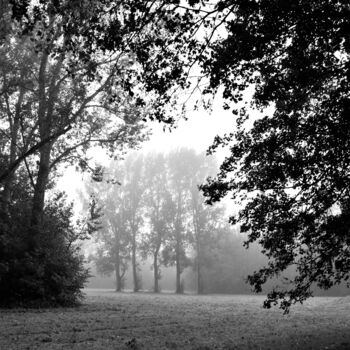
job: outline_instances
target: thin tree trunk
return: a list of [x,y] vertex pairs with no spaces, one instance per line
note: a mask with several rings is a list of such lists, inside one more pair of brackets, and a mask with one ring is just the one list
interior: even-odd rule
[[197,294],[202,294],[203,290],[202,289],[201,270],[201,258],[200,245],[198,241],[197,244]]
[[182,194],[181,191],[178,191],[177,208],[177,217],[175,226],[176,234],[176,249],[175,253],[176,265],[176,293],[178,294],[182,294],[183,292],[183,288],[181,285],[181,253],[181,221],[181,215],[182,203],[181,198]]
[[197,294],[202,294],[203,290],[202,282],[201,269],[202,258],[201,255],[201,243],[200,236],[201,238],[199,226],[197,220],[197,216],[195,216],[194,219],[195,224],[194,226],[196,242],[197,258]]
[[133,231],[132,242],[132,264],[133,278],[134,288],[134,292],[138,292],[139,290],[139,282],[137,272],[137,268],[136,249],[136,235]]
[[160,247],[157,247],[156,251],[154,253],[154,260],[153,264],[154,272],[154,291],[155,293],[159,293],[159,274],[158,257]]
[[176,247],[176,293],[178,294],[182,294],[183,292],[181,285],[181,279],[180,281],[181,275],[181,271],[180,252],[180,244],[179,239],[177,236]]
[[121,292],[122,288],[122,279],[120,271],[120,256],[119,249],[117,249],[116,254],[115,266],[116,282],[116,292]]

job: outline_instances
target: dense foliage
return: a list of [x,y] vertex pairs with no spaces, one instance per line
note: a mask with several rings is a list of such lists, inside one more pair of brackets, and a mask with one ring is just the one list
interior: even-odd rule
[[[204,69],[211,79],[211,89],[216,89],[221,83],[224,87],[224,97],[233,102],[242,101],[245,89],[252,85],[255,89],[252,103],[232,112],[239,113],[236,131],[223,137],[217,137],[211,151],[222,145],[229,145],[232,154],[224,160],[218,177],[209,181],[203,188],[209,202],[215,202],[229,194],[243,205],[237,217],[231,217],[232,223],[241,223],[241,231],[248,234],[247,244],[258,240],[269,259],[268,265],[248,278],[257,292],[268,279],[281,273],[290,266],[296,269],[298,275],[287,284],[270,292],[264,306],[269,307],[282,299],[281,307],[287,311],[292,303],[304,300],[311,295],[312,284],[327,289],[350,277],[349,188],[350,177],[349,128],[350,99],[349,92],[350,62],[350,10],[348,1],[246,1],[224,0],[219,2],[222,13],[234,13],[225,22],[227,37],[212,44],[213,53],[204,63]],[[268,106],[274,106],[274,113],[247,123],[254,109],[262,111]]]
[[69,306],[77,304],[83,297],[81,290],[89,277],[89,273],[84,264],[83,257],[77,245],[78,241],[89,237],[87,223],[74,225],[72,218],[73,214],[72,205],[65,204],[65,196],[61,193],[56,194],[48,203],[45,210],[42,227],[38,234],[41,244],[34,250],[29,250],[28,246],[31,242],[28,229],[30,221],[30,195],[24,184],[16,184],[16,197],[11,208],[11,223],[3,216],[0,220],[1,229],[0,242],[0,306],[6,306],[39,307],[64,305]]

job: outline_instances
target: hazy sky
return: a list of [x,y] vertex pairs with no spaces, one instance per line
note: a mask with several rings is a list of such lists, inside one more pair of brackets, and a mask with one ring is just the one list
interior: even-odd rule
[[[140,151],[149,152],[169,152],[170,150],[183,147],[192,148],[199,152],[205,152],[212,143],[215,136],[220,135],[234,131],[235,127],[235,117],[231,111],[222,109],[222,98],[216,98],[213,103],[212,112],[206,111],[202,109],[198,111],[189,112],[187,121],[183,119],[178,121],[177,126],[170,131],[168,130],[163,131],[164,123],[155,122],[149,122],[149,126],[152,130],[152,134],[149,140],[143,143]],[[78,174],[73,168],[67,168],[64,175],[58,182],[58,187],[67,192],[71,198],[75,198],[75,188],[79,187],[83,180],[90,177],[86,174]],[[103,164],[104,162],[108,163],[108,157],[98,152],[93,151],[91,154],[95,154],[96,161]],[[221,162],[228,151],[227,149],[218,149],[217,154],[218,161]],[[246,93],[245,100],[250,100],[253,90]],[[251,120],[258,119],[259,112],[253,112]],[[270,113],[272,109],[269,109],[263,114]]]
[[[188,120],[180,120],[176,128],[172,129],[171,131],[167,130],[163,131],[164,124],[156,122],[150,122],[149,126],[152,130],[152,134],[149,141],[147,141],[142,145],[141,150],[145,152],[169,152],[170,150],[183,147],[192,148],[199,152],[205,152],[210,145],[217,134],[223,134],[232,130],[234,126],[234,117],[231,112],[218,108],[211,113],[204,111],[199,111],[193,112],[188,116]],[[82,175],[75,172],[73,168],[69,168],[64,171],[65,173],[58,183],[59,188],[64,190],[70,192],[82,181]],[[108,158],[103,156],[100,152],[91,152],[96,154],[97,161],[103,161],[103,157],[107,161]],[[221,152],[221,159],[223,154]]]

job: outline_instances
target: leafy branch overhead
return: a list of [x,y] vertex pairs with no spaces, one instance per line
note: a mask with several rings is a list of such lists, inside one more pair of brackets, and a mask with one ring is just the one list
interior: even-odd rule
[[[216,139],[208,153],[214,152],[220,145],[229,145],[231,153],[224,161],[217,177],[211,179],[202,187],[210,203],[220,200],[227,194],[244,203],[237,217],[231,217],[232,223],[240,222],[242,231],[248,234],[247,246],[254,241],[259,241],[270,260],[269,265],[248,278],[257,292],[267,280],[291,267],[297,271],[297,277],[286,287],[274,290],[268,296],[265,306],[269,307],[282,299],[281,307],[287,311],[292,303],[301,302],[311,295],[311,287],[315,284],[325,289],[349,279],[350,267],[350,237],[348,225],[350,196],[349,118],[350,36],[350,10],[347,1],[244,1],[219,1],[224,7],[233,6],[235,15],[226,22],[227,37],[213,43],[212,58],[203,62],[206,71],[211,77],[211,89],[224,85],[224,98],[235,103],[242,99],[245,89],[254,85],[255,91],[251,105],[245,105],[239,112],[236,131]],[[246,120],[250,118],[253,109],[263,112],[266,106],[274,106],[273,114],[258,118],[250,127]]]

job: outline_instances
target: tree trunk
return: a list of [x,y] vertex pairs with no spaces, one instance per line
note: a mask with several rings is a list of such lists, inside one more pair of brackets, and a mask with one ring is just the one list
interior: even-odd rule
[[181,221],[182,199],[181,201],[182,195],[181,190],[178,191],[177,208],[177,215],[175,227],[176,233],[176,249],[175,253],[176,265],[176,292],[177,294],[181,294],[185,291],[183,291],[183,286],[181,286],[181,243],[182,245],[181,238],[182,240],[181,233],[181,227],[182,229],[181,222]]
[[202,294],[203,290],[202,286],[201,271],[201,255],[199,241],[197,244],[197,294]]
[[116,292],[120,292],[122,289],[122,280],[120,268],[120,254],[118,246],[116,249],[115,270],[116,280]]
[[181,294],[183,293],[183,289],[181,285],[181,279],[180,281],[181,275],[181,268],[180,255],[181,257],[180,250],[180,243],[178,238],[177,236],[176,247],[176,292],[177,294]]
[[37,229],[41,222],[44,208],[45,196],[46,187],[48,182],[50,169],[50,155],[52,147],[52,143],[46,145],[41,149],[39,167],[36,184],[35,185],[33,201],[31,222],[31,226]]
[[[43,54],[39,71],[39,85],[38,94],[39,100],[38,115],[40,138],[43,140],[47,139],[51,133],[54,110],[55,103],[56,103],[59,90],[59,85],[56,84],[62,66],[63,58],[63,54],[57,62],[53,70],[47,96],[46,95],[47,77],[46,72],[48,61],[49,53],[45,51]],[[53,140],[40,148],[40,156],[38,173],[34,190],[31,221],[31,230],[29,239],[30,245],[29,249],[35,247],[36,236],[39,232],[39,228],[42,220],[44,208],[46,187],[48,183],[50,171],[50,156],[53,145],[56,140]]]
[[158,246],[156,250],[154,253],[154,260],[153,264],[154,272],[154,291],[155,293],[159,293],[159,271],[158,260],[159,248]]
[[118,256],[115,263],[115,267],[116,283],[116,292],[121,292],[122,288],[122,280],[120,272],[120,265],[119,254]]
[[134,292],[138,292],[139,290],[139,282],[137,273],[137,269],[136,250],[136,233],[133,232],[132,239],[132,264],[133,278],[134,288]]
[[202,294],[203,290],[202,282],[201,269],[202,258],[201,253],[201,238],[199,226],[197,221],[196,220],[195,229],[196,244],[197,254],[197,294]]

